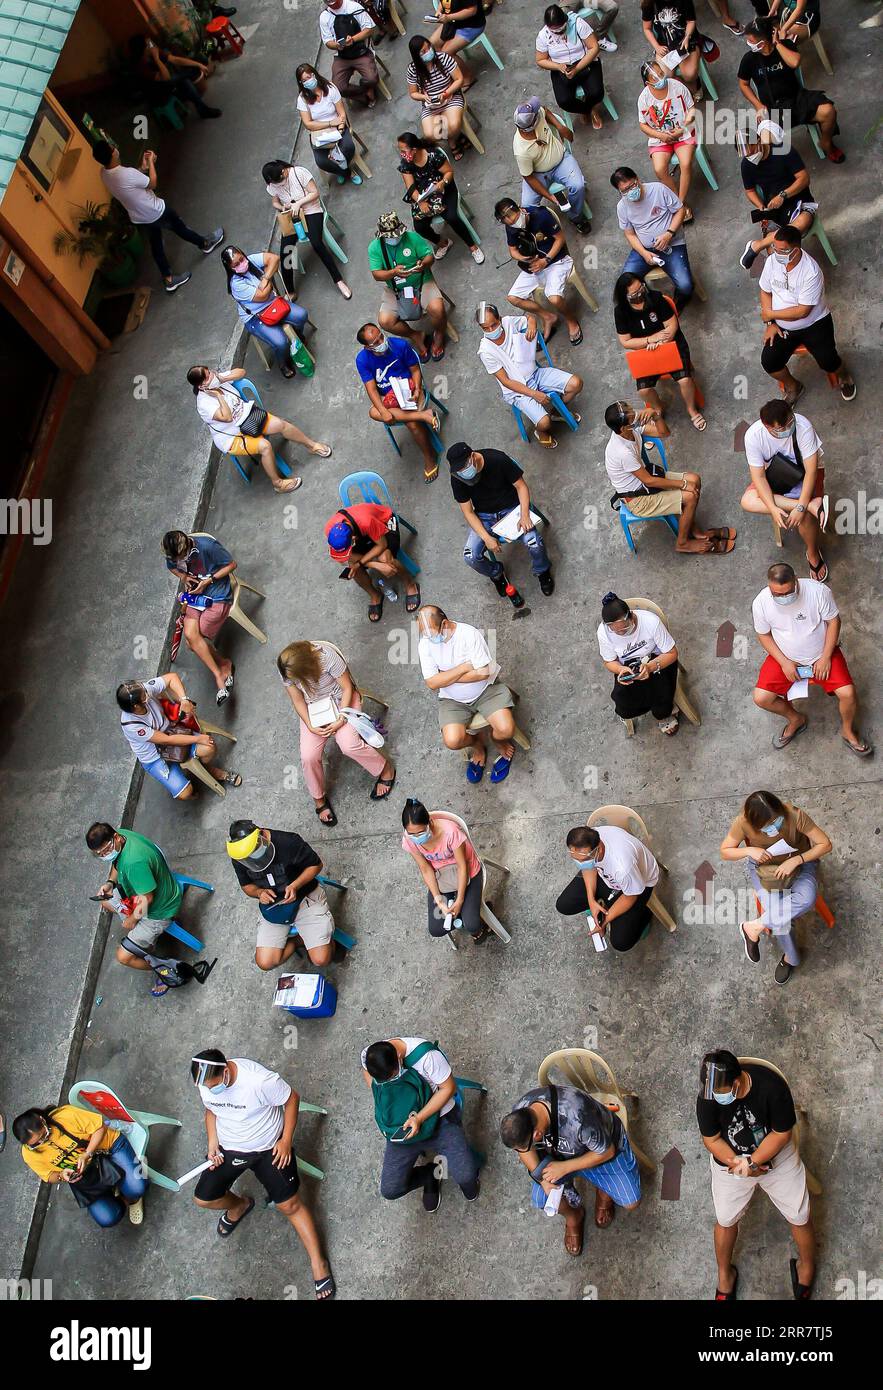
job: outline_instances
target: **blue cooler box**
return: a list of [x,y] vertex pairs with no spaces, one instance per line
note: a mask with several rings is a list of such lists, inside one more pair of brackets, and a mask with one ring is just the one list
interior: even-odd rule
[[[297,1017],[306,1018],[325,1018],[333,1016],[336,1011],[338,997],[336,987],[321,974],[302,974],[293,975],[284,975],[279,978],[273,1004]],[[298,1003],[288,1002],[294,998],[295,988],[302,1001]],[[315,986],[310,997],[309,986],[313,981]]]

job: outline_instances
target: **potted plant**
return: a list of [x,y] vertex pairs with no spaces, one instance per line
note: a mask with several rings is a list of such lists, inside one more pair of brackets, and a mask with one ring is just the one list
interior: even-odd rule
[[102,205],[88,202],[84,205],[72,208],[74,231],[60,230],[53,239],[53,246],[57,254],[76,256],[81,266],[91,259],[97,262],[102,277],[109,285],[122,286],[131,284],[135,277],[138,259],[143,251],[143,242],[140,234],[114,202]]

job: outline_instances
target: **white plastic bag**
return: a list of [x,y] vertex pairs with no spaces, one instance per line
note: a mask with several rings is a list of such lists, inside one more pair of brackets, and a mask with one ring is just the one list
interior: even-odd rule
[[341,708],[340,713],[356,731],[366,744],[379,750],[383,747],[385,742],[383,735],[378,730],[369,716],[362,711],[351,708]]

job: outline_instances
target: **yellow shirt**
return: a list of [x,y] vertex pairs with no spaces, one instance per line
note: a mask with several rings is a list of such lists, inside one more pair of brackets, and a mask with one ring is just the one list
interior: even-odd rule
[[[77,1159],[94,1133],[104,1122],[101,1116],[94,1112],[66,1104],[52,1111],[49,1137],[38,1149],[31,1149],[22,1144],[21,1152],[24,1161],[43,1181],[47,1181],[50,1173],[54,1171],[67,1171],[75,1168]],[[120,1136],[120,1131],[109,1127],[98,1147],[100,1151],[108,1151]],[[78,1145],[58,1128],[59,1124],[83,1144]]]
[[569,147],[555,128],[546,121],[545,112],[541,110],[533,133],[539,138],[535,139],[525,139],[520,130],[516,130],[513,140],[513,150],[518,171],[524,177],[539,173],[545,173],[556,167],[564,157]]

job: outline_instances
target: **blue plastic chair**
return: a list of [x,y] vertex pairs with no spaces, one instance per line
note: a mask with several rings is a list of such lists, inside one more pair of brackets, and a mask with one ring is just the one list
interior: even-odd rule
[[[263,409],[263,406],[259,391],[252,381],[246,377],[231,383],[242,398],[253,402]],[[239,474],[247,484],[251,485],[251,476],[249,470],[244,466],[240,457],[232,454],[228,454]],[[291,476],[291,467],[274,450],[274,457],[277,469],[282,476],[287,478]]]
[[[462,1112],[465,1105],[464,1091],[469,1089],[476,1090],[482,1095],[487,1095],[487,1089],[481,1082],[461,1077],[454,1076],[454,1080],[457,1088],[456,1095],[456,1102],[458,1109]],[[470,1149],[479,1166],[483,1167],[486,1162],[486,1154],[470,1145]]]
[[[290,916],[295,915],[297,905],[293,903],[284,904],[280,903],[260,907],[261,914],[266,920],[272,923],[286,925]],[[332,939],[349,951],[355,946],[356,942],[354,938],[335,926]],[[336,888],[343,892],[347,891],[346,885],[325,875],[317,875],[316,881],[324,885]],[[296,919],[292,923],[288,934],[289,938],[299,936]]]
[[[550,399],[558,412],[565,421],[570,429],[575,432],[579,429],[579,424],[558,392],[548,392]],[[511,409],[516,421],[520,436],[525,443],[530,443],[530,439],[520,410],[514,403],[510,403]],[[542,333],[538,331],[537,336],[537,345],[544,355],[550,368],[555,368]]]
[[[631,533],[631,527],[641,522],[660,521],[665,522],[677,537],[679,528],[676,518],[671,515],[652,517],[648,517],[637,515],[629,510],[626,502],[622,501],[619,510],[619,517],[628,546],[632,554],[636,554],[636,546]],[[647,446],[653,446],[658,450],[663,469],[667,472],[667,460],[664,447],[658,439],[653,438],[644,440],[642,448],[642,458],[645,465],[649,470],[650,462],[646,453]]]
[[[398,428],[404,427],[405,422],[394,421],[390,424],[384,422],[384,429],[397,454],[401,457],[401,450],[395,438],[393,431]],[[424,385],[424,396],[420,409],[427,409],[427,404],[430,400],[443,415],[448,415],[448,410]],[[439,456],[444,450],[444,444],[439,434],[429,425],[424,425],[430,437],[435,453]]]
[[[195,952],[201,952],[204,948],[204,943],[197,937],[188,931],[176,921],[172,921],[165,928],[166,933],[181,942]],[[173,873],[173,877],[178,885],[186,892],[187,887],[195,887],[211,893],[215,891],[212,885],[185,874]]]
[[[386,483],[379,474],[369,471],[360,471],[345,476],[339,484],[339,499],[342,506],[347,507],[353,503],[353,493],[365,502],[389,507],[394,513],[400,526],[406,528],[414,537],[418,534],[417,529],[394,508]],[[420,574],[420,566],[400,546],[398,560],[413,578]]]

